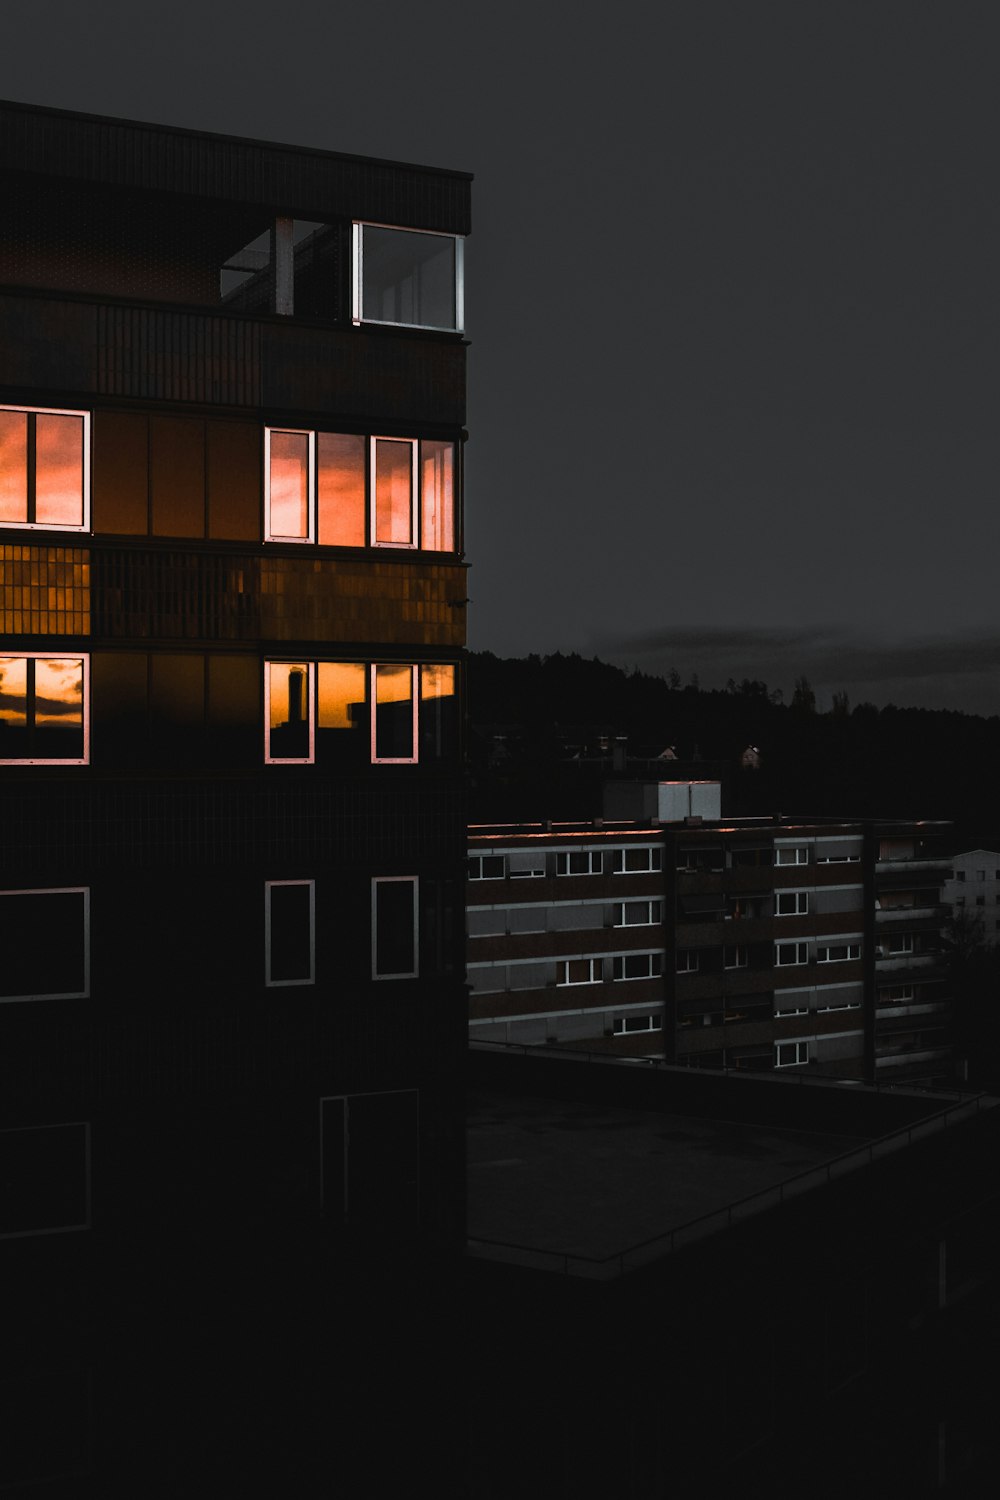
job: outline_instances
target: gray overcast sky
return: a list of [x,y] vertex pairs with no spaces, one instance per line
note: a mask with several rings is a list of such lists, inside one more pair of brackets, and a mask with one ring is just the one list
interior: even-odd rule
[[998,439],[998,49],[1000,15],[994,3],[824,0],[658,3],[341,5],[308,0],[173,3],[168,7],[38,0],[4,10],[0,97],[475,171],[468,265],[471,350],[467,514],[471,574],[470,645],[508,655],[571,649],[654,670],[698,671],[705,686],[751,674],[786,688],[805,671],[825,696],[841,687],[857,698],[1000,711]]

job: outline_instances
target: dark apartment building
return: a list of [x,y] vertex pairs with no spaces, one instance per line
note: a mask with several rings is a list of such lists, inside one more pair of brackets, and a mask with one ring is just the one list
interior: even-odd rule
[[550,1043],[706,1068],[805,1070],[817,1076],[892,1081],[947,1077],[951,1067],[950,983],[942,938],[945,916],[938,891],[946,868],[945,824],[857,823],[788,819],[721,819],[718,783],[611,784],[608,812],[640,814],[583,825],[561,824],[470,828],[467,912],[471,1039],[544,1045]]
[[471,211],[469,174],[6,103],[0,106],[0,803],[0,1078],[0,1236],[9,1247],[88,1226],[105,1246],[145,1227],[159,1242],[182,1233],[332,1235],[334,1247],[368,1231],[457,1243],[463,1231],[461,1064],[466,1042],[462,915],[464,856],[460,712],[467,590],[461,521],[466,349],[463,333],[463,246]]

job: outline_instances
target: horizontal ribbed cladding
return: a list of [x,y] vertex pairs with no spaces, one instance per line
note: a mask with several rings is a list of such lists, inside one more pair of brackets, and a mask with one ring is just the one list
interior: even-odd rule
[[69,393],[209,405],[287,413],[297,426],[349,419],[362,423],[387,421],[460,427],[465,423],[466,348],[460,341],[317,327],[242,317],[11,293],[0,297],[0,388],[15,402],[52,391],[63,401]]
[[261,398],[262,378],[260,326],[247,320],[109,305],[97,308],[98,390],[107,395],[233,406],[259,406]]
[[24,171],[144,191],[156,191],[262,206],[303,218],[357,218],[459,234],[470,232],[470,179],[466,174],[130,122],[2,102],[0,106],[0,170]]

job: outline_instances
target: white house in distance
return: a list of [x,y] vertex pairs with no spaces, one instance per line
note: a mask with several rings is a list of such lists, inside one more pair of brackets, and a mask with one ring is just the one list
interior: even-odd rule
[[942,902],[951,909],[953,916],[962,910],[969,916],[982,918],[982,940],[993,945],[1000,939],[1000,852],[977,849],[954,855],[952,862],[952,874],[942,887]]

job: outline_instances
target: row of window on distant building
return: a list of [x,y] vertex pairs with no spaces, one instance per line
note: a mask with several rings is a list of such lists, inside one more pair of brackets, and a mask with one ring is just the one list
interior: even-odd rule
[[[415,549],[452,553],[456,548],[457,448],[451,441],[292,429],[264,428],[264,540],[272,542],[313,543],[334,547]],[[90,531],[90,414],[86,412],[0,406],[0,526],[47,531]]]
[[[658,846],[643,846],[620,849],[599,848],[565,852],[543,847],[512,850],[507,853],[476,854],[469,857],[469,880],[492,880],[557,876],[598,876],[613,873],[654,873],[662,870],[663,850]],[[823,854],[810,846],[770,847],[745,851],[735,848],[731,852],[732,865],[737,867],[747,864],[784,867],[817,864],[858,863],[862,857],[859,846]],[[725,855],[723,850],[702,851],[682,847],[678,852],[678,869],[686,871],[720,871],[725,868]],[[790,907],[779,914],[798,914]],[[805,893],[788,892],[788,896]]]
[[[0,891],[0,933],[4,938],[5,961],[0,976],[0,1002],[87,998],[90,994],[91,891],[86,887]],[[316,983],[316,901],[314,880],[277,880],[264,883],[263,981],[266,987],[308,986]],[[420,927],[419,878],[414,875],[373,877],[371,881],[371,976],[374,981],[419,978]]]
[[[413,664],[318,661],[264,662],[264,761],[269,764],[413,764],[454,754],[458,743],[455,666],[451,664]],[[90,725],[89,655],[21,654],[0,657],[0,764],[85,764],[89,763]]]

